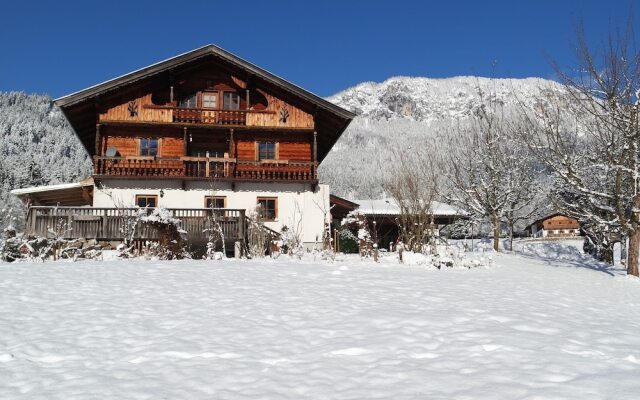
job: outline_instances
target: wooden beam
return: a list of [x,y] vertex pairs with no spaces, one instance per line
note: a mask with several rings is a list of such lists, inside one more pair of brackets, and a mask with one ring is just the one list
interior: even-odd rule
[[188,156],[188,129],[189,128],[185,127],[183,129],[183,135],[184,149],[183,149],[185,157],[187,154]]
[[[313,160],[314,164],[313,167],[313,179],[317,179],[317,169],[318,165],[317,150],[317,133],[318,132],[314,131],[313,136]],[[312,185],[312,191],[316,192],[315,191],[315,185]]]
[[95,145],[95,154],[101,156],[101,139],[100,128],[100,124],[96,124],[96,128]]

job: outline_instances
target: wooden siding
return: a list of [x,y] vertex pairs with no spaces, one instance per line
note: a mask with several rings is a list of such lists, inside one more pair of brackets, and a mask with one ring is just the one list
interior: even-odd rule
[[[153,105],[152,98],[152,93],[147,93],[143,95],[126,98],[122,97],[119,101],[115,101],[116,104],[99,113],[99,121],[125,121],[148,122],[172,122],[172,111],[169,109],[149,108],[144,106]],[[134,104],[138,115],[131,115],[129,108],[130,104]]]
[[[157,137],[159,136],[147,135],[138,137],[136,136],[114,136],[108,135],[104,139],[103,153],[110,147],[115,147],[120,157],[130,157],[139,155],[139,137]],[[159,137],[159,152],[158,157],[173,158],[184,156],[184,142],[183,138],[169,137]]]
[[552,230],[575,229],[579,229],[579,224],[577,220],[569,217],[558,215],[544,220],[542,224],[545,230]]
[[119,155],[123,157],[133,156],[137,156],[139,151],[138,148],[138,139],[134,137],[126,136],[107,136],[105,139],[105,146],[103,146],[103,153],[110,147],[114,147]]
[[[250,90],[249,96],[259,101],[250,100],[251,107],[247,109],[246,102],[246,83],[237,77],[230,77],[228,81],[233,83],[238,87],[237,92],[240,99],[240,110],[177,109],[177,104],[180,91],[179,87],[174,88],[175,95],[174,102],[170,103],[166,94],[156,96],[155,100],[162,98],[161,104],[154,104],[154,94],[150,89],[144,94],[131,95],[123,95],[113,98],[100,108],[98,122],[112,121],[169,123],[178,122],[183,123],[232,124],[259,127],[276,127],[310,129],[314,129],[314,116],[287,102],[260,89]],[[216,90],[225,90],[232,87],[222,81],[213,85]],[[193,112],[193,118],[185,118],[185,111]],[[235,111],[238,115],[232,117],[226,114]],[[197,90],[201,93],[208,90],[203,87]],[[219,98],[219,107],[222,107],[222,98]],[[268,103],[265,109],[262,98]]]
[[244,160],[251,161],[256,160],[256,154],[255,141],[251,140],[239,140],[236,145],[237,151],[237,160]]
[[278,155],[280,160],[307,161],[311,161],[312,157],[311,150],[311,144],[303,142],[279,142],[279,153]]
[[183,138],[168,137],[164,137],[160,139],[160,156],[166,158],[171,158],[184,156],[184,142]]
[[[312,115],[305,112],[294,106],[259,89],[257,90],[267,99],[268,105],[266,110],[273,113],[247,114],[247,126],[253,126],[278,127],[314,128],[314,120]],[[282,119],[281,110],[287,110],[288,116],[284,122]]]

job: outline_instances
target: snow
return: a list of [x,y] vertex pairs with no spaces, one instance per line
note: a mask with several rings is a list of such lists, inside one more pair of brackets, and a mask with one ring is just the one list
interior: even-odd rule
[[[386,199],[369,199],[351,200],[355,203],[359,205],[358,210],[367,215],[397,215],[401,214],[399,205],[397,203],[394,199],[384,198]],[[432,211],[434,215],[443,216],[465,215],[463,211],[459,210],[452,206],[438,201],[432,201]]]
[[86,186],[81,182],[77,182],[75,183],[71,183],[41,186],[16,189],[11,190],[10,194],[19,195],[30,194],[35,193],[51,191],[58,190],[70,189],[79,188]]
[[157,262],[145,260],[0,264],[0,398],[59,399],[246,399],[250,398],[291,399],[577,399],[594,398],[633,399],[640,393],[640,319],[639,280],[625,277],[619,268],[605,268],[578,253],[574,243],[520,243],[515,254],[493,255],[494,263],[488,268],[438,270],[424,266],[398,265],[393,254],[385,255],[379,264],[341,255],[333,262],[315,261],[310,255],[300,262],[289,259]]

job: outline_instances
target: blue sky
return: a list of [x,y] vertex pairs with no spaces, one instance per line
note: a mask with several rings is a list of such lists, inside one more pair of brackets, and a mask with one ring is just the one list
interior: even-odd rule
[[[209,1],[195,2],[184,0],[172,2],[138,0],[132,1],[35,1],[23,0],[3,3],[0,13],[0,91],[18,90],[61,96],[212,42],[323,97],[364,81],[381,81],[396,75],[439,77],[470,75],[506,77],[554,77],[551,59],[568,68],[574,60],[575,29],[580,20],[584,21],[589,41],[595,43],[605,37],[610,23],[625,23],[633,1],[522,0],[500,1],[375,1],[301,1],[277,0]],[[638,20],[640,5],[634,4],[633,12]]]

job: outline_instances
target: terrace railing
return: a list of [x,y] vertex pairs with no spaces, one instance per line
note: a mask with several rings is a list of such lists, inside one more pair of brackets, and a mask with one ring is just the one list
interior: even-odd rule
[[[153,209],[129,208],[71,207],[56,207],[32,206],[29,210],[26,223],[25,234],[44,237],[60,236],[68,239],[77,238],[95,239],[106,241],[123,241],[123,229],[126,218],[135,217],[141,212],[151,212]],[[199,209],[173,208],[168,210],[173,217],[181,221],[181,228],[187,232],[187,240],[192,243],[206,243],[209,235],[204,231],[210,227],[213,216],[221,227],[226,241],[243,241],[245,236],[246,220],[244,209]],[[147,224],[139,223],[136,228],[134,240],[159,240],[156,229]]]
[[199,157],[166,158],[144,157],[114,157],[94,156],[94,175],[98,176],[139,178],[152,177],[203,179],[213,178],[225,180],[270,181],[307,181],[312,182],[317,180],[317,163],[313,162],[283,161],[238,161],[233,158]]

